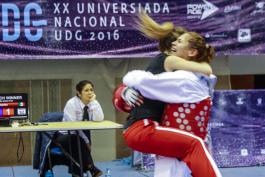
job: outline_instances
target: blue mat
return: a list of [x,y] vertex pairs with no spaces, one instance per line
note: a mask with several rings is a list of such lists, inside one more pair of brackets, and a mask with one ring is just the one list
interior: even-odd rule
[[[100,162],[96,162],[96,164],[105,174],[105,170],[109,167],[112,177],[153,177],[153,172],[149,171],[148,172],[144,171],[134,170],[136,169],[131,168],[131,166],[125,163],[124,160],[114,160],[116,161]],[[223,173],[223,177],[265,177],[265,166],[260,166],[262,167],[255,167],[233,168],[222,168],[221,170],[222,175]],[[13,167],[0,167],[0,177],[39,177],[38,174],[37,170],[33,170],[31,166],[17,166]],[[66,166],[55,166],[53,170],[54,172],[54,177],[70,177],[72,176],[66,172],[68,171]],[[103,173],[102,177],[105,175]]]

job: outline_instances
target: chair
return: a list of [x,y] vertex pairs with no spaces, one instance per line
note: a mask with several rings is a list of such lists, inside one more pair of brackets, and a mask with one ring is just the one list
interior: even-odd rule
[[[56,139],[58,134],[58,131],[50,131],[48,132],[37,132],[36,134],[36,138],[34,154],[33,161],[33,168],[39,170],[40,177],[45,177],[45,173],[48,171],[52,171],[53,166],[58,165],[67,165],[69,168],[69,172],[72,173],[73,168],[78,168],[73,166],[77,163],[71,163],[70,157],[69,156],[67,152],[63,152],[63,151],[60,144],[56,143]],[[62,121],[63,116],[63,112],[50,112],[43,114],[39,120],[39,122],[58,122]],[[77,135],[71,135],[69,139],[72,140],[72,136],[73,137]],[[86,146],[83,142],[83,147]]]
[[[33,168],[39,170],[39,173],[41,177],[45,175],[45,173],[48,169],[47,168],[46,162],[47,156],[47,152],[51,143],[51,141],[50,137],[54,137],[56,131],[49,131],[51,132],[46,132],[47,135],[45,135],[41,132],[37,132],[36,134],[35,145],[33,160]],[[58,122],[62,121],[63,116],[63,112],[49,112],[44,114],[40,117],[39,122]]]

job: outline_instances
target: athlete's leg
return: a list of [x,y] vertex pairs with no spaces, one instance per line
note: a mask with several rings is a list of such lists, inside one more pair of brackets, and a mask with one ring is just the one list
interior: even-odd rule
[[211,156],[207,150],[202,140],[198,137],[186,132],[180,130],[164,127],[159,126],[154,122],[148,119],[144,119],[135,123],[128,128],[124,133],[125,140],[129,147],[139,151],[147,153],[151,153],[171,157],[175,157],[184,161],[188,165],[192,172],[192,177],[222,177],[216,165]]

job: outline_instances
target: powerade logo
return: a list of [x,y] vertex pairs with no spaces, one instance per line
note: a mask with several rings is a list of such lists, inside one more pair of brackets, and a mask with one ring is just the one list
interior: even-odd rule
[[[33,15],[34,13],[34,16],[42,15],[42,10],[39,4],[35,3],[29,3],[25,5],[22,11],[19,8],[16,4],[12,3],[3,3],[1,4],[2,8],[2,31],[3,41],[16,41],[20,36],[23,31],[24,31],[25,37],[28,41],[33,41],[31,42],[37,41],[41,39],[43,35],[43,29],[40,27],[47,26],[47,20],[32,20]],[[24,23],[24,27],[22,28],[20,23]],[[32,29],[32,27],[38,27],[40,28],[36,28]]]
[[218,7],[217,7],[213,4],[205,0],[203,0],[204,4],[187,4],[187,19],[198,19],[203,20],[205,19],[217,11],[218,11]]

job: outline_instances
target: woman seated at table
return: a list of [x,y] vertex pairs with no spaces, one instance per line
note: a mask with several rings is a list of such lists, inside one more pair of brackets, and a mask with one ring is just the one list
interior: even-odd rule
[[[100,104],[96,99],[96,95],[94,91],[94,87],[93,83],[87,80],[81,80],[76,86],[76,96],[75,96],[68,100],[64,108],[64,112],[63,121],[104,121],[104,115]],[[91,144],[90,131],[88,130],[83,131],[84,130],[72,131],[70,136],[72,152],[73,158],[79,163],[79,159],[77,145],[78,142],[76,133],[77,131],[81,139],[81,146],[83,167],[83,171],[90,171],[92,177],[97,177],[102,175],[102,171],[95,166],[91,154]],[[69,153],[69,136],[66,131],[60,131],[60,135],[56,138]],[[80,169],[75,165],[73,165],[73,171],[69,170],[69,172],[76,176],[80,175]]]

